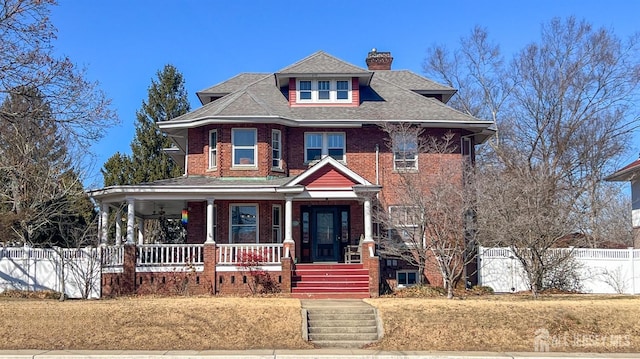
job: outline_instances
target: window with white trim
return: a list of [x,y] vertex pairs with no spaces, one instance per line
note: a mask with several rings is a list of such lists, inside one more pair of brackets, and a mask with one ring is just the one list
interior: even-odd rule
[[282,143],[281,138],[281,130],[272,130],[272,168],[282,169],[282,151],[281,147]]
[[420,224],[423,218],[418,207],[412,206],[389,206],[389,214],[394,232],[406,242],[415,244],[415,235],[420,235],[419,230]]
[[230,207],[230,243],[258,243],[258,205],[254,204],[232,204]]
[[298,81],[298,94],[297,99],[300,100],[306,100],[311,101],[312,99],[312,84],[310,80],[302,80]]
[[297,81],[296,102],[301,103],[350,103],[352,99],[352,94],[351,81],[348,79],[333,79],[311,80],[302,79]]
[[232,131],[232,160],[233,166],[244,167],[242,166],[251,167],[255,167],[257,163],[257,130],[248,128],[234,128]]
[[417,170],[418,166],[417,157],[418,156],[417,149],[418,145],[416,135],[404,133],[402,134],[397,134],[393,135],[393,144],[394,166],[394,170]]
[[341,161],[345,161],[345,133],[339,132],[309,132],[305,134],[305,162],[308,162],[321,159],[326,156],[330,156],[337,160]]
[[272,243],[282,243],[282,217],[281,213],[282,213],[280,205],[273,205],[272,208]]
[[415,285],[418,283],[418,272],[416,271],[397,271],[396,274],[396,278],[398,287],[407,287]]
[[210,169],[218,167],[217,166],[217,151],[218,137],[217,130],[211,130],[209,133],[209,167]]

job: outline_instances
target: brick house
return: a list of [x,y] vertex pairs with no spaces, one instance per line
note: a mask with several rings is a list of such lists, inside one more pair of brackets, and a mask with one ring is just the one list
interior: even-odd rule
[[[185,169],[182,177],[139,185],[109,187],[88,192],[101,206],[101,238],[108,252],[103,279],[103,293],[110,294],[159,290],[172,284],[198,292],[224,293],[244,291],[251,277],[237,265],[243,252],[262,253],[261,266],[278,284],[283,292],[298,297],[366,297],[378,295],[380,280],[389,278],[403,284],[411,284],[417,274],[410,269],[397,268],[397,261],[381,261],[376,252],[376,227],[372,214],[373,202],[385,209],[396,205],[392,189],[400,170],[414,170],[428,176],[434,155],[386,148],[388,134],[379,127],[386,122],[402,122],[421,126],[429,136],[451,131],[460,145],[454,156],[474,156],[474,146],[484,141],[493,134],[491,121],[482,121],[448,107],[446,103],[455,93],[454,89],[433,82],[412,72],[391,70],[392,55],[372,50],[366,58],[367,69],[347,63],[322,51],[317,52],[275,73],[243,73],[197,93],[203,106],[191,112],[157,125],[176,143],[168,152]],[[187,232],[186,245],[158,245],[145,243],[142,219],[158,217],[184,218]],[[125,209],[111,224],[109,212]]]

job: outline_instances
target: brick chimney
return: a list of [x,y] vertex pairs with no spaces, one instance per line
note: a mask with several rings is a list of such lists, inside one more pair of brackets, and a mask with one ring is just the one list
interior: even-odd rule
[[390,52],[378,52],[374,47],[368,54],[366,61],[369,70],[373,71],[378,70],[391,70],[391,66],[393,59]]

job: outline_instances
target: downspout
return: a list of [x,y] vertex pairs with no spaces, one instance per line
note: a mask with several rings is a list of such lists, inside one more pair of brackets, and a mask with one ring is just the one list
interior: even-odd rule
[[185,152],[184,162],[185,160],[184,167],[184,176],[187,176],[188,174],[188,158],[189,152],[188,154],[189,142],[188,144],[189,139],[187,135],[186,139]]
[[376,185],[379,185],[379,146],[377,143],[375,146],[375,150],[376,154],[375,163]]

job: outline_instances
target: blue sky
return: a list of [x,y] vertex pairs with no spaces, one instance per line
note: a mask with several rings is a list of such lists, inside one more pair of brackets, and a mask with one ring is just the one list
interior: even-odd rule
[[[89,187],[101,187],[102,179],[99,170],[107,159],[117,152],[130,153],[130,144],[134,134],[135,113],[147,97],[147,90],[156,72],[169,62],[183,72],[192,109],[199,107],[196,92],[243,72],[274,72],[320,49],[351,63],[363,67],[367,52],[372,48],[393,53],[393,69],[407,69],[422,74],[421,66],[427,47],[437,43],[455,47],[459,38],[468,35],[475,25],[486,27],[492,39],[498,43],[507,58],[526,44],[538,39],[541,24],[554,17],[574,16],[611,29],[622,38],[640,30],[637,17],[640,12],[640,1],[598,0],[487,1],[475,0],[441,1],[414,0],[378,1],[327,0],[323,1],[280,0],[186,1],[113,0],[105,1],[81,0],[59,0],[59,5],[52,10],[52,22],[58,28],[57,53],[67,55],[80,66],[86,66],[88,79],[99,81],[101,88],[112,100],[121,122],[119,126],[110,129],[105,138],[92,148],[98,158],[85,183]],[[635,136],[634,150],[626,162],[634,161],[640,148],[639,136]]]

